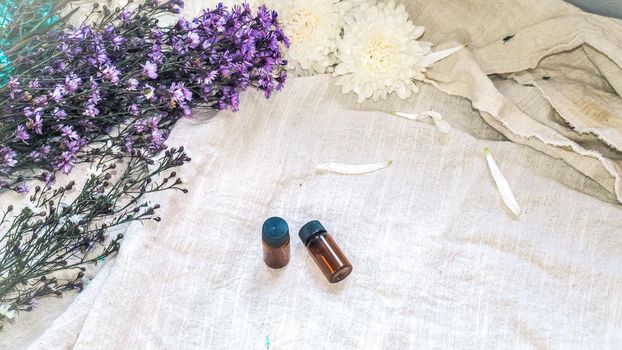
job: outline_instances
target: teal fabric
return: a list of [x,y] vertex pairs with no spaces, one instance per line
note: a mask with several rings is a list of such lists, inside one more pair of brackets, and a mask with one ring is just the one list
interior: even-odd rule
[[[18,7],[17,3],[13,0],[1,0],[0,5],[0,87],[6,84],[9,80],[13,72],[13,67],[9,59],[3,49],[8,49],[17,38],[9,37],[6,28],[10,25],[14,18],[14,13]],[[45,25],[50,26],[58,22],[60,18],[56,15],[52,15],[53,5],[53,1],[52,0],[38,7],[37,12],[38,18],[34,18],[28,22],[22,24],[24,30],[27,31],[32,29],[42,21],[40,20],[45,20]],[[33,0],[26,0],[28,4],[33,4]]]
[[6,27],[13,19],[13,15],[12,17],[13,12],[16,8],[14,1],[10,0],[5,0],[1,2],[0,3],[0,29],[6,28]]
[[10,78],[11,74],[12,74],[13,68],[10,61],[4,52],[0,48],[0,87],[7,83]]

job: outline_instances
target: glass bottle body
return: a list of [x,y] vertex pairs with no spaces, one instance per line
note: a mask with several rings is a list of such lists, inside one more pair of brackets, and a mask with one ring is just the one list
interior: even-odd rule
[[276,247],[272,246],[265,241],[266,240],[262,241],[263,251],[263,259],[266,265],[274,269],[279,269],[285,267],[289,263],[290,257],[290,243],[289,238],[284,243]]
[[330,283],[336,283],[346,278],[352,272],[352,265],[348,259],[336,243],[330,234],[324,233],[311,238],[308,242],[307,247],[308,251],[324,275]]

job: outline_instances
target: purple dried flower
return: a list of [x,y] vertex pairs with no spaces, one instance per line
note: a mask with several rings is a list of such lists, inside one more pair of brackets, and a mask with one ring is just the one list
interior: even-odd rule
[[22,183],[14,187],[14,191],[20,194],[25,194],[29,192],[29,189],[25,183]]
[[51,94],[52,99],[56,102],[58,103],[63,100],[64,97],[66,93],[66,91],[65,87],[61,85],[57,85],[54,90]]
[[57,107],[56,107],[53,112],[53,117],[54,115],[55,119],[60,120],[64,119],[67,117],[67,113],[64,110]]
[[184,8],[184,4],[183,0],[170,0],[165,3],[162,5],[170,11],[176,14],[180,13],[183,8]]
[[95,117],[95,116],[99,115],[100,111],[93,102],[88,102],[85,107],[85,109],[83,113],[83,115],[91,117]]
[[25,116],[28,118],[30,118],[34,116],[41,116],[44,110],[42,107],[38,107],[34,109],[31,107],[25,107],[23,111]]
[[185,41],[187,45],[191,48],[196,48],[201,42],[201,40],[199,34],[193,31],[191,31],[186,35],[186,39]]
[[71,154],[75,155],[86,142],[87,141],[80,139],[76,139],[78,140],[64,140],[64,145],[68,150]]
[[26,129],[23,125],[18,125],[18,126],[15,132],[15,139],[18,141],[20,141],[27,144],[27,140],[31,139],[30,138],[30,136],[28,133]]
[[32,89],[38,89],[40,86],[39,78],[34,79],[36,80],[31,81],[28,83],[28,87]]
[[147,77],[151,79],[155,79],[158,77],[157,70],[158,68],[156,64],[150,61],[146,61],[145,65],[141,65],[143,68],[143,74]]
[[41,158],[41,153],[35,150],[36,151],[32,151],[29,155],[29,159],[30,158],[34,161],[39,161]]
[[82,81],[82,79],[74,73],[71,74],[65,77],[65,87],[68,92],[75,92],[79,87]]
[[144,120],[138,120],[134,125],[134,129],[139,133],[144,133],[147,128],[147,122]]
[[43,126],[41,116],[37,113],[34,118],[28,118],[27,123],[27,127],[30,129],[34,129],[37,134],[41,135],[42,133],[42,128]]
[[279,75],[276,79],[277,83],[276,90],[278,91],[282,89],[285,83],[287,76],[287,74],[285,70],[281,71]]
[[218,74],[218,72],[214,70],[215,71],[210,71],[207,75],[203,77],[203,79],[202,83],[208,85],[212,84],[212,83],[216,78]]
[[159,117],[152,117],[149,121],[149,127],[152,129],[157,129],[159,127],[160,119]]
[[115,85],[117,85],[119,81],[119,76],[120,72],[115,66],[111,65],[106,65],[104,69],[101,73],[105,79],[109,80],[111,82]]
[[132,104],[128,107],[128,111],[129,111],[131,115],[137,116],[140,115],[140,107],[136,104]]
[[173,82],[169,90],[171,94],[173,99],[180,104],[184,104],[186,100],[187,101],[191,101],[192,99],[192,94],[190,90],[186,88],[183,82],[177,83]]
[[64,151],[61,156],[60,163],[59,161],[58,168],[60,169],[66,174],[70,173],[74,165],[74,154],[73,154],[68,151]]
[[18,79],[14,77],[9,78],[9,82],[7,84],[9,88],[11,98],[14,99],[16,94],[22,91],[19,89],[20,83]]
[[33,99],[33,104],[37,106],[43,107],[47,106],[48,102],[47,101],[47,96],[43,95],[42,95]]
[[43,172],[40,176],[40,180],[44,182],[46,187],[50,187],[54,182],[55,181],[55,177],[54,173]]
[[4,147],[0,148],[0,155],[2,158],[2,164],[0,165],[0,169],[4,171],[7,167],[10,168],[16,165],[17,163],[17,159],[16,161],[17,153],[7,146]]
[[91,104],[96,105],[101,101],[101,98],[99,89],[95,89],[91,94],[88,101],[87,102]]
[[[84,160],[82,149],[86,142],[106,132],[119,147],[119,152],[143,151],[148,149],[152,152],[161,150],[172,126],[182,115],[190,115],[195,104],[202,102],[213,108],[238,110],[241,92],[251,87],[262,89],[266,97],[283,87],[286,79],[282,49],[288,43],[275,14],[263,7],[254,16],[249,5],[236,6],[230,10],[220,5],[192,20],[180,19],[174,27],[158,27],[157,22],[146,18],[152,9],[178,11],[184,6],[181,0],[162,0],[165,4],[157,5],[157,0],[147,0],[147,4],[130,11],[126,10],[103,27],[83,25],[71,32],[56,30],[47,35],[45,44],[58,54],[52,56],[47,49],[37,48],[23,61],[32,64],[42,62],[28,78],[21,77],[21,84],[30,87],[27,92],[20,91],[17,79],[13,83],[13,94],[17,97],[14,105],[3,105],[6,115],[16,115],[12,108],[27,117],[15,120],[15,124],[24,123],[15,132],[15,140],[32,144],[20,145],[16,153],[0,153],[0,171],[15,171],[8,164],[16,164],[22,169],[22,161],[69,172],[76,162]],[[119,136],[114,132],[119,124],[131,123]],[[140,117],[148,112],[158,116],[154,118]],[[8,87],[4,92],[7,97],[12,90]]]
[[164,142],[164,136],[160,129],[154,128],[151,133],[151,148],[155,150],[159,150],[162,146]]
[[68,125],[66,126],[64,126],[60,129],[62,137],[63,137],[70,140],[75,140],[79,138],[78,134],[74,131],[72,126]]
[[132,14],[129,10],[125,9],[119,14],[118,19],[126,23],[130,22],[132,18]]
[[125,150],[127,153],[131,153],[134,149],[134,142],[132,137],[127,137],[129,138],[126,138],[124,145]]
[[161,45],[157,44],[155,44],[152,48],[150,53],[148,55],[151,61],[157,64],[161,64],[163,63],[164,55],[163,56]]
[[128,85],[127,89],[130,91],[134,91],[138,89],[139,84],[138,80],[132,78],[128,80],[127,87]]
[[71,39],[75,41],[80,41],[84,39],[85,35],[85,27],[78,27],[80,28],[76,28],[69,36],[69,39]]
[[155,93],[154,95],[155,90],[153,87],[148,84],[145,84],[144,91],[144,95],[147,100],[151,100],[154,99],[155,95]]
[[113,48],[116,49],[118,49],[127,42],[127,38],[126,40],[124,37],[117,35],[115,36],[114,36],[112,40],[111,40]]

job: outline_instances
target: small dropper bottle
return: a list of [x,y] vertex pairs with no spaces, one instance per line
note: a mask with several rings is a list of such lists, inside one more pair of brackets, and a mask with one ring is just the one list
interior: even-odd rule
[[352,272],[352,266],[350,262],[331,236],[319,221],[311,221],[303,226],[299,232],[299,236],[309,253],[325,276],[330,283],[336,283],[346,278]]
[[285,267],[289,263],[290,257],[290,238],[288,225],[285,220],[279,217],[273,217],[266,220],[263,225],[262,230],[263,261],[271,268],[278,269]]

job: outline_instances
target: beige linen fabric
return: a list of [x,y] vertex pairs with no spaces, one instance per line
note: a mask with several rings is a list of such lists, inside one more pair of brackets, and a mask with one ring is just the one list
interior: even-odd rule
[[[162,224],[130,225],[121,252],[68,307],[67,297],[14,322],[0,338],[0,349],[262,349],[267,335],[274,349],[551,349],[622,348],[622,207],[614,202],[620,200],[619,95],[621,81],[617,22],[585,14],[560,1],[482,1],[421,0],[405,2],[414,21],[427,27],[426,39],[436,42],[468,42],[470,47],[430,69],[431,84],[422,84],[422,92],[408,100],[355,105],[353,96],[343,96],[329,76],[290,79],[285,90],[265,101],[259,93],[246,94],[239,113],[224,112],[183,120],[175,128],[169,144],[186,146],[194,160],[183,172],[191,190],[187,195],[168,193],[152,198],[162,205]],[[314,218],[324,222],[354,264],[353,274],[341,284],[328,285],[296,236],[299,226]],[[269,270],[261,261],[260,232],[262,221],[275,214],[288,219],[292,236],[292,261],[281,271]],[[481,152],[487,145],[512,186],[524,213],[517,221],[503,205]],[[326,162],[370,163],[393,159],[393,167],[371,174],[354,176],[315,173],[316,164]],[[440,134],[432,124],[408,121],[382,113],[391,110],[441,112],[455,128],[449,135]],[[590,99],[590,109],[578,101],[578,97]],[[514,38],[503,45],[502,37],[514,34]]]
[[[622,201],[622,164],[619,160],[619,140],[621,129],[620,105],[622,101],[616,90],[622,83],[620,69],[622,65],[622,21],[588,14],[558,1],[522,1],[517,5],[512,1],[497,1],[494,5],[486,6],[477,1],[467,1],[445,6],[442,1],[421,11],[419,18],[433,18],[432,24],[425,26],[433,32],[436,25],[446,29],[448,7],[454,15],[461,14],[466,20],[453,19],[461,26],[445,32],[445,40],[449,37],[459,38],[472,45],[473,55],[465,50],[436,65],[428,75],[441,90],[468,98],[486,121],[512,141],[529,145],[556,158],[560,158],[578,170],[596,181]],[[521,72],[513,76],[519,83],[537,86],[565,123],[569,124],[574,134],[593,135],[618,154],[612,159],[594,149],[587,149],[548,125],[543,124],[525,113],[498,90],[487,75]],[[577,52],[566,53],[578,49],[587,63],[577,62]],[[496,22],[490,14],[494,10],[496,19],[507,21],[496,26]],[[418,5],[416,1],[409,2],[414,10]],[[538,10],[536,15],[533,11],[525,11],[525,7]],[[588,84],[596,79],[600,84]],[[479,8],[486,8],[480,16]],[[537,67],[534,71],[526,71]]]
[[[352,98],[342,96],[329,77],[294,78],[287,89],[268,102],[258,94],[247,95],[241,113],[220,113],[207,121],[184,120],[176,129],[170,143],[187,143],[194,165],[183,172],[194,189],[187,195],[166,194],[157,199],[164,204],[165,223],[131,226],[124,247],[110,269],[97,294],[82,295],[30,349],[45,349],[47,344],[61,344],[68,349],[260,349],[266,335],[273,341],[272,349],[545,348],[615,348],[621,346],[622,248],[620,240],[622,209],[572,189],[599,187],[564,164],[530,148],[505,141],[481,141],[459,130],[445,137],[431,125],[394,118],[367,108],[390,109],[395,103],[352,107]],[[260,228],[264,218],[278,214],[288,219],[293,236],[306,220],[321,219],[353,261],[354,273],[341,284],[328,285],[296,237],[292,237],[292,262],[282,271],[269,270],[261,261]],[[483,146],[490,146],[525,210],[520,220],[513,219],[499,198],[482,155]],[[428,86],[418,96],[400,107],[417,111],[420,107],[440,109],[448,105],[462,106],[451,113],[452,118],[470,120],[478,117],[458,100]],[[319,175],[313,170],[317,163],[331,161],[362,163],[394,159],[393,167],[365,176]]]

